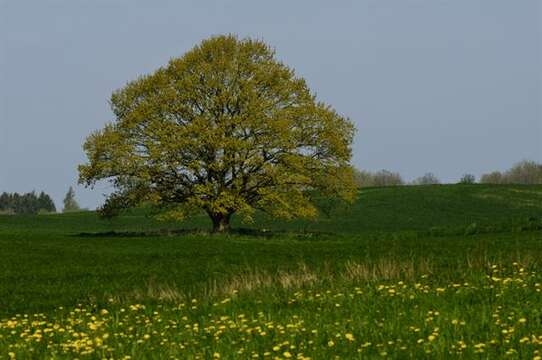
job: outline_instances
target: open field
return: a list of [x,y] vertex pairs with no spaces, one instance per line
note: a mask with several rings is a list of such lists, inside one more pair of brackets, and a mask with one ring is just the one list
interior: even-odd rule
[[302,358],[411,357],[483,357],[535,358],[542,355],[542,186],[437,185],[362,189],[358,201],[350,207],[327,208],[328,215],[315,221],[277,222],[262,217],[253,225],[233,224],[241,231],[227,236],[214,236],[192,230],[210,227],[204,216],[180,224],[155,222],[139,209],[112,221],[100,221],[94,213],[29,216],[0,216],[0,320],[0,356],[73,358],[77,357],[149,357],[178,358],[251,358]]

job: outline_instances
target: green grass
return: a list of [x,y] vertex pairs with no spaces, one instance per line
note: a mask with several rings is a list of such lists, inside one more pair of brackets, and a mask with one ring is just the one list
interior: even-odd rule
[[[89,336],[99,334],[88,329],[86,316],[100,316],[98,309],[109,309],[100,334],[107,332],[111,337],[100,347],[93,343],[91,357],[130,355],[139,358],[156,354],[161,345],[164,356],[207,358],[217,351],[224,357],[250,357],[253,351],[262,356],[267,352],[283,358],[285,352],[326,359],[335,354],[348,358],[360,356],[424,357],[458,356],[458,341],[465,341],[468,347],[460,351],[466,356],[474,356],[475,342],[484,343],[483,352],[476,355],[491,358],[499,356],[534,358],[541,347],[538,338],[520,341],[526,336],[542,336],[542,305],[540,292],[542,248],[542,186],[441,185],[363,189],[355,203],[349,207],[328,208],[329,215],[314,221],[279,222],[259,216],[253,225],[242,224],[235,218],[234,227],[242,230],[230,235],[217,236],[187,230],[211,228],[208,220],[202,215],[183,223],[161,223],[150,218],[144,210],[132,211],[113,221],[99,220],[94,212],[31,216],[0,216],[0,319],[18,315],[16,330],[8,329],[7,322],[0,323],[0,359],[11,351],[19,357],[50,357],[55,351],[52,344],[72,343],[62,334],[36,341],[20,334],[26,329],[36,330],[36,326],[25,322],[21,314],[41,314],[43,330],[50,323],[65,327],[69,319],[85,319],[80,330]],[[299,316],[307,329],[316,329],[318,334],[313,337],[296,328],[297,333],[269,331],[269,338],[228,330],[218,343],[204,330],[225,315],[237,318],[241,313],[262,328],[268,321],[285,326]],[[495,263],[508,274],[502,278],[522,279],[527,285],[523,287],[516,281],[504,284],[487,280]],[[198,324],[198,332],[163,327],[171,321],[185,327],[183,316]],[[395,297],[377,289],[380,285],[401,287],[399,281],[405,283],[406,289]],[[403,297],[417,292],[416,283],[426,283],[430,290],[412,299]],[[144,304],[139,319],[128,310],[130,304]],[[434,318],[435,324],[425,322],[428,311],[438,311],[444,316]],[[70,358],[76,353],[58,348],[55,357]],[[286,341],[295,348],[273,351],[277,343]],[[452,325],[453,318],[468,320],[465,326]],[[515,328],[509,337],[502,333],[503,325]],[[151,336],[150,341],[137,342],[147,331]],[[493,315],[497,310],[503,318],[497,325]],[[195,310],[188,305],[194,297],[199,302]],[[86,310],[69,315],[79,304]],[[343,338],[346,333],[354,334],[355,342]],[[128,323],[134,326],[132,339],[128,335]],[[321,293],[324,300],[315,300],[314,293]],[[337,339],[334,346],[327,346],[329,339]],[[212,306],[226,298],[232,302]],[[456,289],[453,284],[473,284]],[[434,340],[427,339],[439,327]],[[153,319],[155,310],[163,320]],[[410,326],[420,328],[419,332],[408,330]],[[151,326],[140,325],[148,318]],[[521,266],[527,273],[518,273]]]
[[[542,313],[542,275],[525,269],[516,263],[507,268],[492,267],[488,277],[473,274],[459,282],[441,282],[429,275],[422,276],[416,281],[389,281],[356,283],[355,273],[347,274],[338,285],[314,285],[297,289],[243,292],[217,298],[213,301],[193,299],[172,304],[147,306],[136,304],[125,306],[112,303],[105,307],[85,306],[59,310],[51,314],[37,314],[26,317],[18,315],[0,323],[0,346],[4,346],[4,354],[15,358],[31,356],[68,359],[78,357],[121,358],[201,358],[297,358],[308,359],[388,357],[399,358],[536,358],[542,349],[542,336],[540,320]],[[311,277],[304,271],[305,282]]]

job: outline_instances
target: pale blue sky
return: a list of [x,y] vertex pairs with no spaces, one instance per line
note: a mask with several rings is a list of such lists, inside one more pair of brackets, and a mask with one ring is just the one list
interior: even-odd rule
[[[408,180],[431,170],[444,181],[455,182],[466,171],[477,175],[493,170],[504,170],[520,159],[542,160],[542,0],[447,0],[257,1],[184,1],[84,0],[46,1],[0,0],[0,192],[43,190],[53,195],[58,207],[69,185],[77,182],[76,166],[85,160],[81,145],[86,136],[113,118],[107,103],[111,92],[137,76],[152,71],[211,35],[229,33],[260,38],[275,47],[279,58],[297,70],[320,98],[354,121],[358,129],[354,147],[353,165],[370,170],[387,169],[398,171]],[[103,186],[93,190],[77,189],[78,200],[84,206],[93,208],[102,202]]]

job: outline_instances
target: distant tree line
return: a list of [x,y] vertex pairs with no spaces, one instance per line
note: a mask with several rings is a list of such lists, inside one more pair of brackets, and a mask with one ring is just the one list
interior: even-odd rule
[[439,184],[440,180],[432,173],[429,172],[409,183],[403,180],[403,179],[399,173],[390,171],[384,169],[376,172],[354,169],[354,178],[358,187],[388,186],[409,185],[422,185]]
[[496,171],[482,175],[480,179],[480,183],[493,184],[542,184],[542,164],[531,161],[525,160],[515,164],[512,168],[503,172]]
[[355,183],[359,187],[386,186],[391,186],[404,185],[405,183],[399,173],[389,171],[384,169],[373,173],[369,171],[363,170],[359,170],[355,169],[354,174]]
[[0,213],[25,214],[36,214],[40,212],[56,212],[55,204],[49,195],[43,192],[37,194],[33,190],[33,192],[23,194],[13,193],[7,193],[5,192],[0,195]]
[[[542,164],[531,161],[525,160],[515,164],[512,168],[503,172],[496,171],[482,175],[479,182],[487,184],[542,184]],[[437,176],[429,172],[409,182],[404,181],[399,173],[386,170],[381,170],[376,172],[354,169],[354,175],[355,181],[358,187],[388,186],[407,185],[428,185],[441,183]],[[466,173],[460,179],[458,183],[463,184],[472,184],[476,183],[476,177],[472,174]]]

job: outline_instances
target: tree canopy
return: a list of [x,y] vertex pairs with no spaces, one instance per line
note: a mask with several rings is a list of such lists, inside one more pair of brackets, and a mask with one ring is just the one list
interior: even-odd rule
[[79,166],[80,182],[91,186],[98,180],[109,179],[117,190],[107,200],[101,211],[105,214],[113,214],[119,209],[144,202],[166,209],[169,216],[182,217],[194,209],[202,209],[210,216],[215,231],[228,231],[231,216],[238,211],[248,220],[257,208],[282,218],[311,217],[318,213],[311,196],[316,189],[319,193],[351,200],[355,194],[350,159],[354,128],[352,123],[329,106],[317,100],[303,79],[295,75],[293,70],[276,59],[273,50],[262,41],[228,35],[210,38],[151,74],[138,78],[112,94],[111,106],[116,119],[89,136],[84,145],[89,162]]

